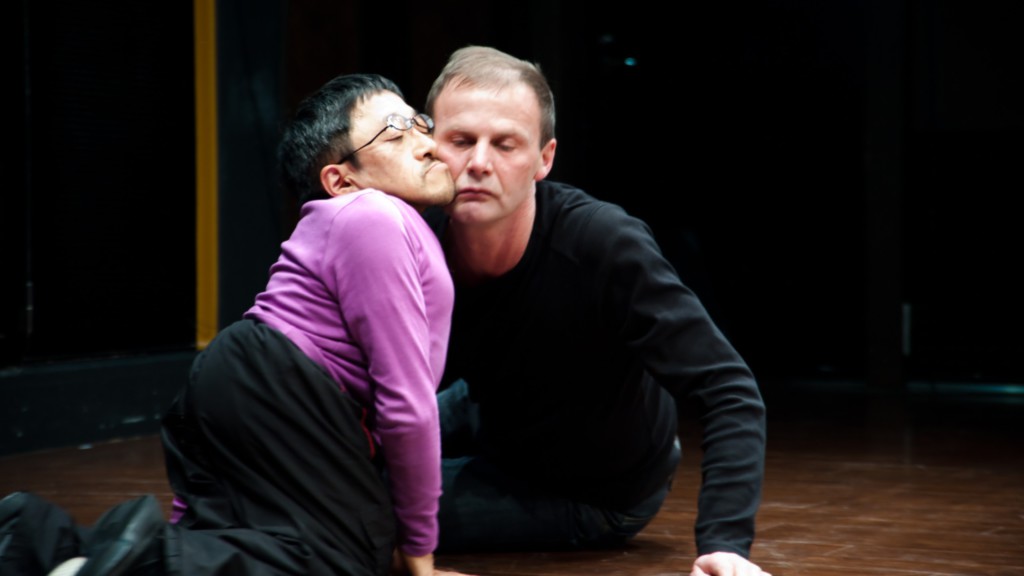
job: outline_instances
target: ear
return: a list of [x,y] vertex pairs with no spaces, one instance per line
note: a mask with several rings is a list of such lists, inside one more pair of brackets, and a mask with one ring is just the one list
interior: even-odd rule
[[361,188],[353,179],[355,175],[346,163],[341,165],[337,164],[328,164],[321,168],[320,179],[323,189],[332,197],[349,193],[360,189]]
[[540,164],[534,178],[535,181],[543,180],[550,172],[553,166],[553,162],[555,157],[555,152],[557,144],[557,140],[553,138],[541,149]]

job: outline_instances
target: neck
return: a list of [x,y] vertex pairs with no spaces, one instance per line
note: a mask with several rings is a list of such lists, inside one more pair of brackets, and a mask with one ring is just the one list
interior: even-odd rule
[[535,198],[531,197],[516,213],[500,221],[482,225],[466,224],[450,221],[447,233],[447,244],[450,249],[449,264],[456,281],[473,285],[486,280],[504,275],[517,265],[524,255],[532,232],[536,211]]

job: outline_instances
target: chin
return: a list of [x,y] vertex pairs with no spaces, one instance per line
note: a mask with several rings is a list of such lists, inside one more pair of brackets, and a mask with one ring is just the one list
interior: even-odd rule
[[448,205],[446,211],[453,220],[466,224],[484,222],[491,219],[489,212],[486,208],[479,203],[475,202],[460,202],[456,196],[456,200]]

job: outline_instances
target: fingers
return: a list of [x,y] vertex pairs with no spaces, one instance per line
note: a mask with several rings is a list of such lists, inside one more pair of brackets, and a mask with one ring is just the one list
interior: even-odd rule
[[703,555],[697,558],[691,570],[690,576],[772,576],[767,572],[763,571],[760,567],[737,554],[724,552],[716,552],[711,554]]

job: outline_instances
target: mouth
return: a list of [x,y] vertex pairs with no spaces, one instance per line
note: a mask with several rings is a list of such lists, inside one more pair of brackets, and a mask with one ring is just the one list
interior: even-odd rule
[[483,198],[489,195],[489,191],[478,188],[471,188],[467,187],[456,190],[456,197],[468,199],[478,199]]
[[435,169],[440,168],[446,171],[450,170],[444,162],[438,161],[434,161],[425,168],[424,173],[425,174],[429,173]]

